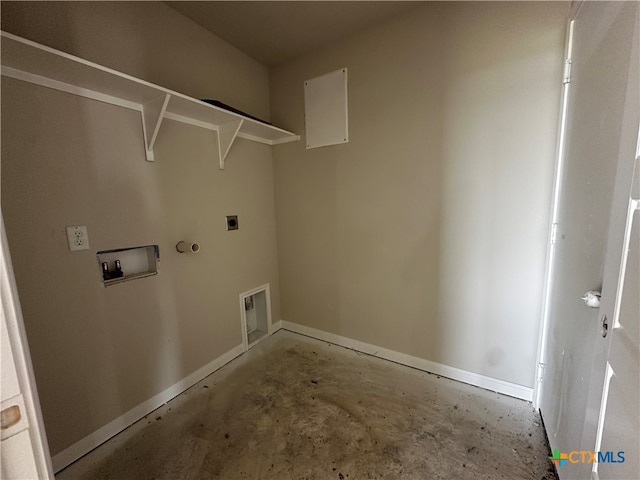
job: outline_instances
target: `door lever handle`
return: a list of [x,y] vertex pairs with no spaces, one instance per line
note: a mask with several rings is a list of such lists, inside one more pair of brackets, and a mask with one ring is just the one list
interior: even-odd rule
[[597,291],[587,291],[581,298],[585,303],[588,307],[595,308],[599,308],[600,304],[601,292]]

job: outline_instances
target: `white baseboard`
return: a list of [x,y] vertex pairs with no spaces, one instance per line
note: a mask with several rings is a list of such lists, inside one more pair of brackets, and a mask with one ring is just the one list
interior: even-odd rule
[[415,368],[420,370],[439,375],[455,380],[517,398],[532,402],[533,388],[520,385],[441,364],[417,357],[362,342],[338,335],[287,321],[282,320],[278,322],[280,328],[338,345],[371,355]]
[[241,344],[218,357],[208,364],[184,378],[158,394],[130,410],[56,455],[52,459],[54,472],[58,472],[95,448],[178,395],[238,356],[245,352],[245,347]]

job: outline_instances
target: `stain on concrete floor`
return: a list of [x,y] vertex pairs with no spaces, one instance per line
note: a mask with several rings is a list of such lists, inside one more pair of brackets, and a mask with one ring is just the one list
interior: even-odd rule
[[280,331],[58,474],[57,480],[78,479],[274,479],[341,480],[374,479],[515,479],[551,480],[555,478],[539,416],[529,403],[453,381],[285,331]]

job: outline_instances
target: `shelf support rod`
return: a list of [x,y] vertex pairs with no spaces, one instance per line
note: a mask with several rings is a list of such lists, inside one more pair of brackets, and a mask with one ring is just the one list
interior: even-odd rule
[[142,113],[143,133],[145,144],[146,157],[147,161],[154,161],[154,155],[153,148],[171,95],[166,93],[146,102],[142,106]]
[[244,119],[240,119],[234,121],[219,125],[217,130],[218,134],[218,151],[219,155],[220,169],[224,171],[226,157],[233,143],[234,142],[243,123]]

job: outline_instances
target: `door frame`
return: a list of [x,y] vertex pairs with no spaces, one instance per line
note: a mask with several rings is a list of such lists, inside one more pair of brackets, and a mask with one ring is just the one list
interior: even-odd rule
[[567,22],[562,78],[563,85],[561,94],[555,166],[548,233],[548,244],[542,300],[542,313],[538,337],[538,342],[535,371],[535,377],[532,400],[535,409],[539,409],[541,404],[543,385],[542,380],[545,372],[547,339],[550,325],[550,317],[551,295],[553,287],[553,276],[555,268],[556,240],[556,231],[558,222],[562,184],[564,169],[567,115],[570,90],[570,82],[574,27],[575,21],[584,2],[580,1],[573,4]]
[[[13,397],[9,403],[16,403],[20,406],[26,421],[21,427],[21,432],[16,432],[16,436],[27,430],[30,442],[30,451],[22,445],[19,452],[6,448],[2,448],[2,470],[5,474],[5,469],[24,472],[28,462],[35,467],[39,479],[53,479],[53,469],[32,364],[14,273],[9,250],[4,221],[0,209],[0,285],[2,304],[0,315],[7,329],[10,351],[10,365],[2,364],[3,370],[14,371],[18,382],[20,393],[17,397]],[[11,441],[10,437],[1,442]],[[19,401],[13,401],[19,396]]]

